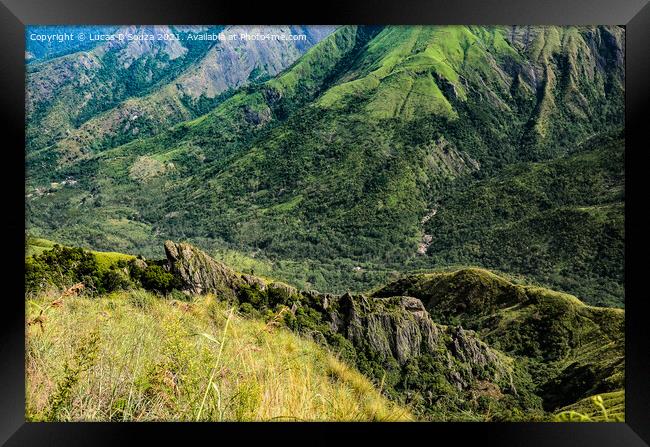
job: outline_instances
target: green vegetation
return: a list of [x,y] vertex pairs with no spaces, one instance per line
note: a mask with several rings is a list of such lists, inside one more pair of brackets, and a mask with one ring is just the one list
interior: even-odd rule
[[51,288],[65,290],[77,284],[83,284],[84,289],[88,289],[94,294],[103,294],[109,292],[140,287],[160,293],[169,293],[180,287],[176,278],[162,267],[163,262],[153,262],[145,263],[134,256],[110,252],[92,252],[76,247],[67,247],[52,243],[48,248],[42,247],[49,245],[49,241],[36,239],[33,243],[41,245],[28,245],[42,248],[40,252],[26,257],[25,266],[25,279],[26,293],[35,294]]
[[562,409],[555,417],[557,421],[566,422],[624,422],[625,400],[625,396],[622,390],[617,392],[607,393],[586,398],[576,403]]
[[54,247],[55,243],[46,239],[42,239],[30,237],[27,238],[25,256],[27,257],[41,254],[45,251],[50,250]]
[[624,142],[616,138],[601,138],[584,144],[573,155],[541,163],[513,165],[497,175],[486,179],[456,182],[438,203],[436,215],[425,225],[425,232],[434,236],[428,252],[430,259],[425,264],[443,265],[450,264],[480,265],[531,278],[542,284],[573,293],[591,304],[622,307],[624,303],[624,165]]
[[[342,26],[273,77],[266,65],[253,65],[244,86],[222,90],[213,97],[185,95],[180,79],[203,60],[209,48],[199,45],[174,58],[162,50],[125,62],[115,54],[76,53],[29,66],[28,90],[38,93],[28,100],[26,287],[28,338],[28,419],[33,420],[384,420],[414,419],[460,421],[567,420],[624,420],[624,348],[624,30],[620,27]],[[56,73],[83,80],[86,97],[81,101],[73,81],[60,83]],[[141,117],[160,109],[159,122]]]
[[[409,411],[391,403],[379,393],[367,379],[316,344],[263,321],[244,318],[213,296],[194,297],[188,302],[161,299],[143,292],[118,292],[94,299],[82,297],[69,298],[59,307],[48,306],[56,295],[41,295],[27,301],[27,322],[46,316],[44,325],[28,324],[27,341],[27,419],[33,421],[196,421],[335,421],[339,420],[378,421],[412,420]],[[142,307],[143,295],[150,304]]]
[[[504,27],[341,27],[275,78],[231,92],[208,114],[175,126],[151,138],[143,138],[58,167],[48,150],[28,156],[28,225],[34,235],[95,249],[126,251],[159,258],[163,239],[185,239],[217,255],[236,252],[241,271],[255,261],[264,274],[280,278],[298,286],[336,292],[377,286],[399,272],[459,265],[477,265],[523,276],[539,284],[573,293],[590,303],[622,306],[623,145],[592,138],[596,134],[619,131],[623,123],[621,28],[529,28],[531,45],[525,45],[520,30]],[[433,238],[424,257],[417,251],[425,233]],[[603,56],[603,63],[594,68],[589,60]],[[422,224],[433,208],[439,212]]]
[[[237,310],[239,324],[262,325],[267,332],[279,331],[330,354],[316,359],[331,366],[330,376],[362,373],[379,389],[381,394],[420,419],[457,421],[546,420],[553,417],[574,419],[586,396],[614,391],[619,398],[624,381],[623,358],[623,311],[587,306],[571,296],[531,286],[516,285],[486,270],[470,270],[407,276],[374,292],[370,299],[362,295],[325,296],[313,291],[300,291],[283,283],[259,281],[249,277],[245,283],[233,278],[241,274],[187,257],[182,263],[195,266],[192,275],[209,275],[213,267],[224,283],[212,285],[224,291],[217,296],[193,296],[180,292],[188,287],[186,281],[164,267],[167,261],[119,260],[107,270],[99,271],[94,254],[82,249],[53,245],[52,249],[26,259],[26,283],[30,287],[27,323],[33,337],[51,327],[52,316],[78,330],[77,344],[69,348],[70,355],[60,366],[60,376],[46,398],[38,391],[39,409],[31,409],[33,420],[114,420],[104,412],[94,418],[84,413],[68,414],[82,375],[91,373],[98,351],[105,348],[115,360],[112,344],[103,348],[99,328],[77,320],[107,321],[118,307],[124,320],[128,313],[151,315],[152,332],[165,330],[165,314],[171,306],[187,312],[193,330],[187,329],[187,337],[199,335],[215,342],[217,329],[206,330],[197,315],[214,316],[214,308]],[[426,317],[406,310],[401,294],[421,299]],[[181,357],[175,368],[194,368],[183,381],[197,380],[199,364],[191,366],[187,357]],[[203,358],[208,366],[216,361],[204,390],[210,390],[221,360]],[[608,398],[607,403],[613,421],[623,417],[620,405]],[[132,337],[129,327],[117,325],[110,331],[110,337]],[[162,418],[160,408],[139,409],[145,420]],[[122,408],[122,418],[141,420],[130,408]],[[359,386],[372,396],[376,392],[369,383]],[[176,407],[181,420],[193,417]],[[235,420],[257,418],[236,414]],[[474,330],[480,339],[457,325]],[[133,387],[143,382],[132,377]],[[196,418],[202,418],[204,402]],[[426,346],[417,344],[427,336]],[[149,397],[145,389],[139,399]],[[112,275],[119,271],[119,283]],[[183,344],[185,351],[194,345]],[[105,317],[97,320],[95,312]]]
[[475,331],[490,345],[515,358],[529,371],[536,394],[543,398],[545,409],[550,410],[567,405],[594,394],[620,390],[624,385],[624,312],[619,309],[588,306],[573,296],[537,287],[514,284],[488,271],[476,269],[466,269],[455,272],[408,276],[374,292],[376,296],[410,295],[421,299],[433,319],[445,324],[459,324]]
[[[402,364],[393,356],[377,352],[375,343],[365,338],[351,338],[334,329],[331,322],[331,310],[324,309],[318,298],[274,282],[262,291],[257,287],[244,287],[238,295],[240,310],[253,317],[280,320],[286,327],[327,347],[348,364],[352,365],[378,385],[386,396],[411,408],[414,413],[427,420],[466,420],[483,421],[540,419],[544,417],[540,399],[531,392],[530,377],[526,371],[518,366],[513,367],[512,361],[504,355],[502,361],[508,366],[484,365],[466,365],[455,359],[450,363],[450,354],[458,342],[448,334],[444,334],[435,353],[417,355]],[[370,320],[381,321],[386,318],[393,318],[398,325],[410,316],[399,309],[398,300],[383,300],[373,304],[373,310],[365,318],[371,319],[361,324],[367,329]],[[382,330],[377,333],[378,337],[387,339],[392,336]],[[333,301],[332,306],[345,306],[344,302]],[[354,312],[364,312],[362,306]],[[493,377],[501,377],[495,384]]]

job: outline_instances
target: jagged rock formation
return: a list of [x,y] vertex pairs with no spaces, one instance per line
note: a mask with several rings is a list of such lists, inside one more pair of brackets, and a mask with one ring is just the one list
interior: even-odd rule
[[[300,321],[292,327],[326,344],[336,335],[343,337],[353,348],[359,368],[371,377],[378,369],[396,374],[392,386],[399,390],[401,380],[412,380],[417,371],[432,369],[433,383],[446,383],[446,393],[457,393],[460,400],[488,395],[497,401],[510,398],[508,405],[523,406],[542,396],[545,409],[552,410],[596,393],[613,391],[622,388],[624,380],[623,310],[586,306],[574,297],[540,288],[517,285],[487,271],[476,269],[408,276],[389,284],[370,295],[345,293],[338,295],[299,290],[283,283],[270,283],[251,275],[240,275],[191,245],[167,241],[165,245],[170,271],[179,277],[186,290],[193,293],[214,293],[223,298],[277,310],[279,306],[286,306],[293,318]],[[528,374],[540,384],[535,394],[530,394],[530,379],[521,379]],[[412,386],[431,396],[430,382]],[[517,358],[531,363],[530,370],[517,369]]]
[[229,297],[234,297],[235,292],[247,282],[242,277],[222,263],[216,261],[202,251],[188,244],[166,241],[164,247],[168,262],[168,269],[180,279],[185,290],[195,294],[208,293],[224,294]]
[[511,369],[506,364],[502,356],[479,339],[475,333],[459,327],[441,325],[434,322],[419,299],[407,296],[400,296],[385,298],[375,298],[362,295],[354,296],[348,293],[340,297],[329,298],[331,302],[329,316],[333,330],[342,334],[357,347],[379,355],[382,360],[395,359],[399,365],[403,366],[410,360],[426,354],[445,366],[448,381],[460,391],[471,387],[481,378],[495,383],[509,384],[511,392],[516,392],[512,379]]
[[469,390],[487,381],[496,389],[516,393],[511,367],[506,363],[504,355],[499,353],[480,340],[474,332],[458,327],[440,325],[434,322],[420,299],[408,296],[372,297],[347,293],[342,295],[323,294],[313,291],[301,291],[282,283],[269,283],[250,275],[241,275],[189,244],[166,241],[165,246],[169,270],[180,279],[186,291],[193,293],[214,293],[223,298],[231,299],[239,297],[243,289],[252,287],[275,297],[283,297],[285,304],[290,304],[293,314],[299,308],[315,310],[320,313],[333,333],[341,334],[360,352],[381,362],[394,363],[400,368],[405,367],[408,363],[425,355],[442,365],[448,382],[458,391]]
[[408,294],[421,299],[426,309],[439,322],[457,321],[474,330],[488,343],[513,356],[530,358],[551,366],[546,375],[541,391],[547,408],[556,408],[597,393],[620,390],[624,384],[624,310],[587,306],[573,296],[536,287],[516,285],[490,272],[479,269],[467,269],[455,272],[415,275],[406,277],[387,285],[375,293],[374,297],[386,297],[398,294]]
[[[85,52],[78,52],[31,66],[27,76],[27,102],[29,143],[36,148],[53,143],[62,160],[73,161],[109,144],[119,135],[121,143],[137,137],[153,134],[179,122],[195,118],[194,103],[214,100],[219,94],[265,77],[274,76],[290,65],[311,47],[333,31],[333,26],[228,26],[223,31],[224,35],[237,35],[237,39],[217,41],[194,41],[194,50],[183,40],[166,39],[109,41]],[[116,29],[115,34],[169,35],[186,32],[199,36],[203,33],[217,35],[220,27],[191,26],[186,27],[152,26],[129,26]],[[116,83],[140,70],[145,71],[145,75],[135,77],[146,84],[142,91],[123,95],[106,96],[105,83]],[[305,34],[306,40],[247,40],[238,38],[242,34]],[[149,93],[148,87],[156,83],[161,77],[164,82]],[[261,120],[266,118],[253,114],[254,118]]]
[[431,320],[420,300],[410,297],[395,297],[379,300],[362,295],[354,296],[346,294],[332,300],[334,302],[329,313],[333,330],[343,334],[356,345],[366,344],[383,358],[393,357],[401,364],[414,357],[424,353],[433,353],[437,345],[441,342],[443,330]]

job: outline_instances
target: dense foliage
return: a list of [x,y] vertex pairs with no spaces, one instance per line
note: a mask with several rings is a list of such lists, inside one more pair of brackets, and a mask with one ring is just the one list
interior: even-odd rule
[[[282,283],[242,282],[224,299],[249,318],[262,319],[270,327],[284,327],[324,347],[369,378],[392,400],[407,406],[419,416],[436,420],[519,420],[544,419],[550,413],[594,394],[619,390],[624,384],[623,355],[623,312],[617,309],[588,307],[573,297],[544,289],[514,284],[490,272],[470,269],[455,272],[406,276],[377,290],[373,296],[380,299],[373,310],[363,303],[353,312],[379,312],[379,321],[396,317],[395,323],[411,318],[389,298],[408,295],[419,298],[434,321],[457,327],[439,333],[442,338],[438,350],[416,355],[404,362],[379,351],[368,337],[356,338],[337,329],[333,322],[352,313],[339,314],[349,303],[312,291],[300,291]],[[107,256],[56,244],[26,258],[26,283],[31,296],[36,296],[54,286],[63,291],[80,282],[87,286],[84,294],[98,298],[111,291],[126,290],[133,306],[144,309],[155,307],[155,301],[138,289],[143,288],[175,302],[192,300],[179,290],[186,288],[184,281],[166,268],[167,262]],[[499,352],[489,363],[457,356],[461,345],[470,341],[459,341],[460,326],[472,329]],[[345,295],[359,303],[365,302],[365,297]],[[392,331],[392,322],[381,330]],[[481,356],[480,351],[471,350],[473,356]],[[43,247],[45,241],[33,241]]]
[[453,264],[476,265],[520,275],[556,289],[567,291],[592,304],[622,307],[624,303],[624,168],[624,142],[616,138],[599,138],[582,145],[573,155],[542,163],[513,165],[494,177],[472,181],[456,182],[440,199],[436,206],[438,212],[425,226],[425,232],[433,236],[428,252],[428,259],[420,265],[446,265]]
[[26,293],[36,294],[50,288],[65,290],[77,284],[82,283],[88,294],[104,294],[114,291],[132,289],[140,287],[152,291],[165,294],[181,287],[177,278],[163,268],[164,262],[151,261],[147,263],[135,258],[127,259],[119,258],[111,260],[107,263],[98,263],[98,257],[104,254],[96,254],[78,247],[70,247],[54,244],[52,248],[25,258],[25,281]]
[[[622,269],[622,150],[583,143],[588,137],[623,125],[623,87],[619,28],[530,28],[530,41],[523,42],[519,30],[500,27],[341,27],[278,77],[226,94],[214,111],[148,139],[140,139],[52,171],[54,160],[45,150],[28,164],[32,184],[27,205],[29,224],[35,234],[99,249],[119,249],[157,258],[163,238],[188,240],[244,269],[279,277],[299,286],[337,292],[375,287],[401,271],[468,264],[497,269],[576,294],[590,303],[623,305]],[[417,252],[425,233],[433,237],[424,257]],[[438,213],[423,224],[434,208]],[[589,183],[590,176],[604,181]],[[584,201],[593,193],[598,199]]]
[[[190,120],[179,123],[137,121],[138,137],[131,130],[89,140],[62,137],[68,127],[103,118],[103,111],[132,96],[158,95],[207,50],[199,45],[184,57],[173,59],[161,51],[123,68],[116,54],[108,54],[87,85],[92,98],[77,107],[65,91],[29,112],[26,211],[30,234],[75,245],[134,253],[137,257],[38,242],[26,256],[26,287],[29,295],[65,292],[81,282],[89,296],[101,300],[111,291],[143,314],[167,302],[194,318],[197,308],[211,319],[216,311],[211,304],[196,306],[188,290],[204,292],[207,283],[217,298],[251,320],[264,322],[257,335],[281,327],[300,335],[370,378],[380,392],[426,418],[437,420],[527,420],[548,418],[550,411],[582,409],[585,398],[606,392],[617,407],[624,381],[623,310],[584,305],[624,306],[624,208],[623,71],[624,30],[619,27],[342,27],[274,78],[259,67],[252,70],[246,86],[213,97],[180,98],[171,108]],[[198,364],[178,353],[179,337],[165,361],[151,366],[140,396],[144,405],[164,387],[164,378],[195,380],[181,368]],[[163,239],[190,241],[249,277],[212,262],[154,261],[161,257]],[[47,419],[72,402],[69,393],[89,362],[71,360],[53,397]],[[57,67],[87,73],[64,56]],[[315,290],[338,293],[374,289],[373,293],[333,296]],[[130,403],[122,401],[110,414],[126,414]],[[247,388],[232,395],[261,395]],[[486,270],[462,266],[478,266],[504,273],[504,278]],[[34,64],[34,75],[52,66]],[[355,321],[354,325],[339,325],[341,316]],[[271,280],[278,277],[304,290]],[[196,271],[213,266],[219,274]],[[539,285],[571,293],[577,297],[545,289]],[[37,135],[37,126],[49,129]]]

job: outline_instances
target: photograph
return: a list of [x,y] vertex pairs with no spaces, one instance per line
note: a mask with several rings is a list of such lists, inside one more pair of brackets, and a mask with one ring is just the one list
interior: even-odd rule
[[78,25],[24,25],[25,188],[24,319],[25,421],[33,422],[625,422],[625,265],[626,27],[622,25]]

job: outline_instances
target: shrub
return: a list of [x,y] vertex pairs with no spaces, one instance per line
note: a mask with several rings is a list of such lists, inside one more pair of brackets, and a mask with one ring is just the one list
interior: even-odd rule
[[79,248],[64,247],[57,244],[50,250],[26,259],[25,268],[25,283],[27,292],[36,292],[48,286],[54,286],[60,288],[68,287],[78,282],[83,282],[88,287],[103,289],[102,284],[102,275],[99,270],[95,256],[91,253]]
[[103,274],[102,281],[102,285],[104,289],[108,292],[118,290],[126,290],[132,288],[134,285],[127,271],[122,270],[112,265],[111,268]]
[[103,293],[130,288],[134,285],[128,270],[124,268],[124,262],[111,265],[107,270],[100,268],[95,254],[78,247],[66,247],[55,244],[52,249],[25,259],[25,284],[27,293],[35,293],[49,287],[63,289],[80,282],[84,284],[87,290],[92,290],[98,293]]
[[140,279],[143,287],[149,290],[153,290],[158,292],[165,293],[170,292],[173,288],[177,288],[176,280],[173,274],[164,270],[161,266],[155,265],[148,265],[143,271]]

